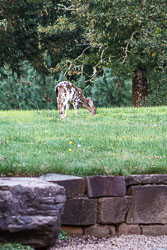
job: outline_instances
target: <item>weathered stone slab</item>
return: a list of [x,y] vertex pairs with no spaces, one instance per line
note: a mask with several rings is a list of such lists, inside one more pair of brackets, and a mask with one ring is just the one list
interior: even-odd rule
[[85,197],[77,197],[79,198],[68,199],[66,202],[64,212],[61,219],[62,221],[62,225],[91,225],[96,223],[97,215],[97,200],[95,199],[89,199]]
[[64,187],[66,191],[66,194],[67,198],[77,197],[84,196],[86,191],[86,182],[84,178],[75,176],[68,175],[54,174],[49,174],[42,176],[39,178],[49,182],[56,183]]
[[132,197],[132,201],[130,209],[127,218],[127,223],[134,224],[166,224],[167,222],[167,186],[163,185],[148,185],[146,186],[133,186],[131,187]]
[[62,226],[61,229],[65,231],[70,235],[75,235],[76,236],[83,235],[83,227],[79,226]]
[[103,237],[108,237],[115,236],[115,226],[108,225],[104,225],[97,224],[87,227],[85,227],[84,232],[85,235],[89,235],[100,238]]
[[119,236],[123,235],[127,235],[131,234],[140,235],[141,233],[141,229],[139,225],[129,225],[125,223],[123,223],[119,225],[117,231],[117,235]]
[[54,244],[57,236],[59,232],[61,224],[60,220],[66,198],[64,188],[58,185],[49,183],[41,180],[38,178],[0,178],[0,241],[7,241],[11,242],[16,241],[25,244],[30,245],[36,248],[46,248]]
[[112,224],[125,222],[125,217],[127,213],[130,206],[131,201],[131,197],[126,196],[124,197],[119,197],[103,198],[99,198],[98,201],[98,217],[97,222],[101,224]]
[[167,235],[167,225],[148,225],[146,226],[142,226],[142,234],[148,236],[158,236]]
[[126,187],[125,180],[123,176],[90,176],[88,177],[87,178],[87,187],[88,197],[97,197],[114,196],[125,196],[126,192]]
[[126,185],[135,185],[139,184],[137,185],[144,184],[167,184],[167,174],[146,174],[144,175],[133,175],[125,177],[125,178]]

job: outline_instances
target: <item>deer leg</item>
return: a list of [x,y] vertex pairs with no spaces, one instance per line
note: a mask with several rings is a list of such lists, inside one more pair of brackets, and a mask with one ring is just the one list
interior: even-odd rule
[[57,104],[58,102],[58,106],[59,114],[61,118],[65,118],[64,111],[64,104],[62,100],[60,99],[58,99]]
[[77,103],[73,103],[73,106],[75,111],[75,115],[78,116],[78,104]]
[[67,101],[66,105],[66,109],[65,113],[64,118],[67,116],[69,109],[70,105]]

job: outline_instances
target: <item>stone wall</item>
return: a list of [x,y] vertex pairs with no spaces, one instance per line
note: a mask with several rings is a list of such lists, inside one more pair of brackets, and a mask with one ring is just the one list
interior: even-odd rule
[[139,234],[156,236],[157,235],[167,235],[167,175],[136,175],[125,177],[120,176],[116,177],[112,176],[92,176],[85,178],[70,176],[50,174],[40,177],[44,180],[62,185],[65,188],[67,197],[64,213],[61,218],[62,222],[62,228],[71,234],[82,235],[91,235],[101,237],[119,236],[123,234]]

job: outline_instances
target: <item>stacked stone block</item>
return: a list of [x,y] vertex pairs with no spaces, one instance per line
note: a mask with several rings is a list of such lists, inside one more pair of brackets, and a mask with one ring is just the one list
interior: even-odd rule
[[67,201],[66,201],[64,213],[61,218],[62,222],[62,228],[71,234],[80,235],[91,235],[99,237],[104,237],[119,236],[123,234],[128,234],[159,235],[167,235],[167,175],[134,175],[126,177],[120,176],[90,176],[86,178],[71,176],[49,174],[42,177],[46,180],[61,185],[66,189]]

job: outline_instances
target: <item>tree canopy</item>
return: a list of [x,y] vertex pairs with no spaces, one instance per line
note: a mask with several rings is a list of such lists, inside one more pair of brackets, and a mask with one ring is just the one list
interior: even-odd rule
[[45,1],[41,0],[19,0],[21,1],[13,0],[1,0],[0,11],[0,63],[0,67],[3,67],[6,63],[14,71],[19,71],[20,65],[23,61],[28,61],[36,68],[41,71],[47,73],[49,68],[56,66],[59,63],[65,58],[69,58],[73,57],[73,53],[77,54],[76,46],[79,42],[81,32],[80,27],[72,20],[71,10],[67,8],[71,1],[55,0],[49,0]]
[[125,0],[121,1],[115,0],[112,1],[108,0],[91,0],[85,2],[85,1],[74,1],[78,9],[78,17],[84,19],[87,29],[86,35],[92,47],[98,48],[97,58],[98,56],[98,66],[114,66],[127,72],[133,72],[141,64],[147,67],[147,69],[154,69],[162,71],[166,70],[167,62],[167,5],[166,0],[155,1],[149,0]]

